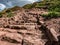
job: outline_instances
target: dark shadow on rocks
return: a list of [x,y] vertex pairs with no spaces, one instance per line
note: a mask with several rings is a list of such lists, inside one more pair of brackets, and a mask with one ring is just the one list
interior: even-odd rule
[[55,41],[47,41],[45,45],[60,45],[59,42]]
[[56,37],[59,39],[59,45],[60,43],[60,36]]
[[1,41],[6,41],[12,43],[20,43],[20,42],[14,39],[12,39],[8,37],[2,37]]
[[24,39],[22,41],[22,45],[34,45],[34,44]]
[[52,45],[50,41],[47,41],[45,45]]

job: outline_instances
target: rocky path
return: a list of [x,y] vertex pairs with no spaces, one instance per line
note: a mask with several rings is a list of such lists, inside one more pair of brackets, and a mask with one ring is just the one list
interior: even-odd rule
[[[60,41],[60,18],[57,18],[57,19],[46,20],[46,22],[43,17],[41,17],[41,15],[40,15],[41,13],[38,13],[42,11],[39,9],[39,10],[35,10],[34,8],[33,10],[26,10],[26,11],[19,12],[16,14],[16,16],[10,18],[0,18],[0,45],[59,45],[59,41]],[[40,11],[38,12],[38,11]],[[56,30],[58,30],[56,31]],[[43,13],[43,12],[42,12]],[[47,12],[46,13],[47,13]]]

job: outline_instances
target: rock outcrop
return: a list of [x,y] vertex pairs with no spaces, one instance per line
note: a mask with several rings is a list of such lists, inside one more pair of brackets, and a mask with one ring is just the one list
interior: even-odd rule
[[[60,18],[53,19],[49,20],[47,18],[46,22],[44,19],[40,14],[44,13],[48,14],[47,13],[46,11],[43,11],[39,9],[34,9],[32,10],[31,8],[30,10],[26,10],[18,12],[16,15],[16,16],[9,18],[0,18],[0,45],[59,45],[60,37],[59,39],[60,35]],[[16,10],[16,12],[17,12],[17,11]]]

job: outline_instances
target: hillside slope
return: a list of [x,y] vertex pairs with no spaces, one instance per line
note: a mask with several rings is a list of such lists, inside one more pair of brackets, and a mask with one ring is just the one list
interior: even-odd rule
[[[30,8],[30,6],[31,4],[28,4],[29,6],[26,6],[28,8],[25,8],[25,5],[24,7],[18,7],[18,6],[5,10],[2,12],[0,12],[0,45],[60,45],[60,16],[59,13],[60,15],[59,11],[57,11],[53,8],[51,9],[53,9],[52,11],[49,7],[51,6],[48,4],[52,4],[53,1],[54,1],[53,5],[54,3],[54,6],[56,1],[56,6],[59,5],[58,1],[60,0],[51,0],[52,1],[48,0],[50,1],[46,0],[44,1],[32,4],[32,5],[35,6]],[[46,4],[48,6],[46,9]],[[34,5],[37,4],[39,5]],[[44,5],[41,5],[42,4]]]

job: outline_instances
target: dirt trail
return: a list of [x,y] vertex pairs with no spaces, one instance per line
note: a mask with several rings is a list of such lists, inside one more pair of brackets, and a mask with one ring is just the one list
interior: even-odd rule
[[[0,18],[0,45],[59,45],[60,37],[60,18],[59,18],[48,20],[45,21],[44,18],[39,14],[46,13],[47,15],[47,12],[40,9],[34,9],[36,8],[28,10],[20,11],[16,11],[16,16],[9,18]],[[57,31],[56,32],[56,30],[57,30]]]

